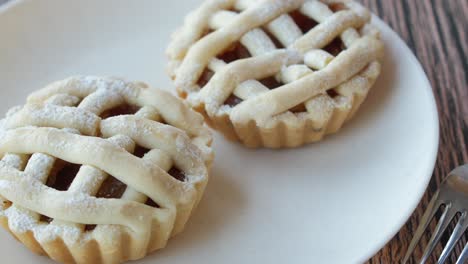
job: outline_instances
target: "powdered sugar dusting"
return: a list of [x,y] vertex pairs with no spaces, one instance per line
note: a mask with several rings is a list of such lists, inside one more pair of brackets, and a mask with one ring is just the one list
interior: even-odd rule
[[177,151],[180,153],[183,153],[189,156],[194,159],[196,159],[201,162],[201,153],[199,149],[191,143],[189,138],[186,136],[182,135],[178,135],[175,142]]
[[0,180],[0,189],[7,189],[12,187],[10,186],[12,186],[10,182],[5,180]]
[[45,123],[54,122],[63,123],[73,119],[73,124],[77,124],[74,128],[78,129],[84,133],[93,132],[97,130],[97,126],[100,119],[99,117],[87,111],[82,110],[74,107],[62,106],[58,106],[50,104],[46,104],[42,106],[38,106],[30,105],[26,106],[25,110],[28,110],[24,113],[20,112],[17,114],[21,114],[30,115],[31,121],[34,120],[38,123]]
[[33,177],[38,180],[44,183],[47,179],[49,171],[55,161],[55,158],[45,154],[40,153],[36,153],[31,156],[31,157],[28,162],[27,166],[25,170],[28,173]]
[[97,114],[102,112],[110,106],[120,104],[124,102],[123,96],[119,92],[112,91],[105,89],[99,88],[96,92],[92,94],[87,97],[80,103],[79,108],[85,109],[92,112]]
[[81,100],[78,97],[66,94],[59,94],[55,95],[46,100],[46,103],[49,104],[67,106],[75,106]]
[[22,167],[23,161],[22,157],[18,155],[8,153],[2,158],[2,162],[3,162],[9,166],[14,168],[19,169]]
[[125,81],[121,79],[115,78],[111,78],[92,76],[80,76],[76,78],[81,84],[83,86],[91,87],[95,87],[99,90],[105,90],[121,94],[127,98],[136,96],[137,90],[133,87],[133,83]]
[[15,106],[9,109],[6,114],[6,117],[9,117],[15,114],[20,111],[23,107],[23,105],[17,105],[19,106]]
[[[46,242],[54,240],[59,237],[64,238],[66,243],[71,244],[75,242],[79,239],[82,232],[78,227],[61,225],[44,224],[40,224],[37,214],[26,209],[14,205],[3,211],[0,211],[0,215],[8,218],[9,227],[13,232],[21,234],[31,231],[39,242]],[[0,186],[5,186],[5,181],[0,181]]]
[[52,241],[60,237],[60,238],[64,239],[64,242],[69,245],[77,243],[82,237],[83,232],[81,230],[78,226],[64,224],[60,223],[60,224],[39,225],[32,229],[35,237],[38,241],[42,243]]
[[232,109],[233,108],[229,105],[225,104],[221,106],[218,111],[220,115],[227,114],[229,115]]
[[115,145],[128,150],[129,149],[133,149],[135,146],[135,144],[133,140],[128,136],[119,134],[111,137],[107,139],[110,142]]
[[78,210],[80,215],[81,214],[85,215],[91,213],[95,213],[97,208],[101,207],[103,205],[101,201],[92,197],[87,194],[83,193],[75,193],[71,199],[66,200],[64,204],[66,210],[74,211]]
[[11,207],[4,211],[3,213],[8,219],[9,226],[12,231],[20,233],[23,233],[29,230],[31,230],[36,226],[37,220],[33,218],[31,214],[29,214],[23,209],[21,209],[15,206],[11,206]]

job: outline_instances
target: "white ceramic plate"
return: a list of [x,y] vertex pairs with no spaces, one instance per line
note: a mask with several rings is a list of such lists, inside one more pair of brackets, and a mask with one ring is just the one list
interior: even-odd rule
[[[391,29],[378,19],[373,21],[381,30],[386,46],[386,55],[382,75],[354,120],[339,133],[319,143],[292,150],[249,150],[237,144],[227,142],[218,134],[215,139],[216,160],[205,196],[184,233],[171,240],[167,248],[153,254],[138,263],[352,263],[364,261],[375,253],[400,229],[416,206],[422,195],[432,174],[438,142],[438,118],[431,87],[420,65],[405,44]],[[184,15],[201,1],[162,1],[90,0],[72,1],[52,0],[36,1],[11,2],[0,9],[0,112],[4,112],[11,106],[22,103],[28,93],[54,80],[77,74],[118,75],[134,80],[144,80],[157,87],[172,88],[169,79],[165,74],[165,49],[171,32],[182,23]],[[0,234],[0,256],[9,263],[50,263],[48,259],[35,256],[3,231]]]

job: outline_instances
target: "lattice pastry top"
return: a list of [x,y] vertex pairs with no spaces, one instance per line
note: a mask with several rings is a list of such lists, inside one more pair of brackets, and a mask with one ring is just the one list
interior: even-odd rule
[[295,147],[305,143],[319,140],[326,134],[337,131],[358,109],[380,72],[380,64],[378,60],[383,55],[383,45],[379,38],[379,32],[369,24],[371,16],[367,9],[352,1],[339,0],[207,0],[197,9],[188,15],[182,28],[175,32],[167,51],[170,61],[168,70],[176,85],[178,94],[185,99],[196,109],[205,114],[210,124],[230,139],[239,140],[249,147]]
[[86,77],[73,77],[50,85],[30,95],[25,106],[12,109],[3,121],[0,142],[0,223],[34,252],[45,254],[58,261],[66,263],[116,263],[129,259],[137,259],[156,249],[164,247],[170,236],[181,231],[203,192],[208,178],[208,169],[212,160],[210,132],[204,127],[202,116],[189,108],[180,100],[166,92],[148,87],[142,83],[134,83],[114,78]]

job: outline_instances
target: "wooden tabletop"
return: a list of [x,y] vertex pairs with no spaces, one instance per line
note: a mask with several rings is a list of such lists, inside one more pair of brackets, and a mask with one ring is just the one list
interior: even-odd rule
[[[435,171],[425,195],[417,209],[406,224],[392,240],[367,263],[401,263],[403,257],[429,200],[445,176],[455,167],[468,162],[468,96],[467,75],[468,67],[467,63],[468,45],[467,33],[468,25],[468,1],[463,0],[359,0],[387,23],[402,37],[418,58],[430,80],[438,106],[440,121],[440,147]],[[435,263],[450,235],[446,233],[428,263]],[[426,234],[417,248],[415,255],[419,257],[431,235]],[[455,254],[459,254],[467,240],[467,232],[465,237],[457,246]],[[451,259],[448,263],[455,263],[456,258],[452,254]],[[432,222],[432,229],[436,223]]]
[[[467,33],[468,25],[468,1],[463,0],[358,0],[388,23],[406,42],[421,62],[431,82],[439,110],[441,132],[440,139],[440,147],[435,171],[426,193],[417,209],[406,224],[392,240],[367,263],[375,264],[400,263],[427,204],[430,198],[444,177],[451,170],[457,166],[468,162],[468,98],[467,75],[468,67],[467,63],[468,45]],[[416,256],[420,256],[430,236],[426,233],[416,251]],[[437,248],[435,254],[439,255],[449,236],[446,234]],[[456,248],[456,255],[460,253],[467,240],[467,235]],[[434,253],[429,263],[436,263],[436,257]],[[453,254],[449,263],[456,262]],[[1,4],[8,0],[0,0]],[[436,223],[431,223],[433,229]]]

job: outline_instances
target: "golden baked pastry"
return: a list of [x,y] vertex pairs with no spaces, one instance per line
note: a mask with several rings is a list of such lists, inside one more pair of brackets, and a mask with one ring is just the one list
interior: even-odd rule
[[379,37],[379,32],[369,24],[371,15],[369,11],[354,1],[336,0],[208,0],[186,17],[184,26],[175,32],[167,51],[170,61],[168,70],[176,85],[178,94],[197,110],[204,114],[209,124],[232,140],[237,140],[249,147],[267,147],[272,148],[295,147],[322,139],[324,135],[338,131],[356,112],[380,73],[379,59],[383,54],[383,45]]
[[12,109],[3,121],[0,136],[0,223],[31,250],[63,263],[115,263],[142,258],[149,252],[164,247],[170,237],[181,231],[202,195],[208,179],[208,169],[212,161],[211,136],[204,124],[202,116],[189,108],[179,99],[163,91],[150,88],[145,84],[124,81],[118,78],[84,77],[74,77],[54,83],[30,95],[26,105]]

